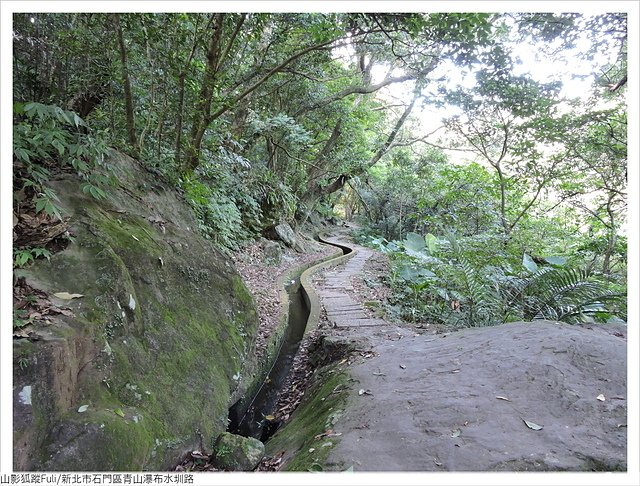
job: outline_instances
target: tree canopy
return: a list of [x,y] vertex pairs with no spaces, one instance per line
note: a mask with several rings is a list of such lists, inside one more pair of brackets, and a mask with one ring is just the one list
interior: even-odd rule
[[[15,13],[14,18],[14,182],[18,206],[61,217],[47,179],[62,166],[70,167],[81,175],[84,190],[99,198],[107,196],[109,177],[103,174],[102,155],[108,145],[128,153],[181,189],[199,217],[201,231],[229,251],[283,220],[303,222],[314,212],[358,217],[381,237],[402,241],[409,233],[468,238],[479,258],[514,265],[525,253],[539,259],[556,253],[575,258],[606,275],[625,273],[627,118],[625,97],[627,74],[626,14],[454,13],[210,13]],[[579,82],[590,88],[583,93],[569,92]],[[488,257],[482,245],[501,249]]]

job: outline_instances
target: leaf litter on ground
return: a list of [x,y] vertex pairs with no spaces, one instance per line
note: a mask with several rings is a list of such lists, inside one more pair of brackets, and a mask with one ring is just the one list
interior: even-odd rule
[[66,300],[70,300],[83,297],[85,295],[74,293],[72,294],[68,292],[59,292],[52,294],[56,297],[60,299]]

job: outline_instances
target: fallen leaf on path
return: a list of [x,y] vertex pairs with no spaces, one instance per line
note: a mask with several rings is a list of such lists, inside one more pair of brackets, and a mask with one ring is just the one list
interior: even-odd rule
[[315,436],[314,437],[315,440],[318,440],[322,438],[329,437],[333,437],[340,436],[343,434],[341,433],[336,433],[332,430],[334,429],[329,429],[324,432]]
[[69,317],[73,317],[74,316],[73,312],[68,309],[55,307],[51,307],[47,310],[51,313],[61,314]]
[[617,426],[618,428],[627,427],[627,424],[618,424]]
[[402,369],[406,369],[406,365],[402,364],[401,364],[398,366]]
[[511,401],[511,400],[505,397],[501,396],[497,396],[494,398],[506,401]]
[[453,438],[459,437],[461,435],[461,431],[459,428],[452,431],[451,436]]
[[71,294],[67,292],[60,292],[52,294],[56,297],[65,300],[69,300],[83,297],[83,294]]
[[190,454],[193,460],[194,459],[196,462],[201,461],[207,461],[209,458],[209,456],[200,452],[201,451],[192,451]]
[[454,369],[456,370],[452,370],[451,373],[459,373],[460,371],[460,369]]
[[605,396],[602,394],[601,394],[597,396],[596,399],[603,402],[606,400]]
[[434,461],[435,465],[440,466],[442,466],[442,462],[441,464],[437,459],[434,459]]
[[543,428],[543,426],[541,426],[535,423],[523,419],[523,420],[527,426],[528,427],[533,430],[537,430],[536,431],[544,429]]
[[13,337],[18,338],[28,338],[32,332],[30,324],[26,326],[18,328],[14,328],[13,333]]

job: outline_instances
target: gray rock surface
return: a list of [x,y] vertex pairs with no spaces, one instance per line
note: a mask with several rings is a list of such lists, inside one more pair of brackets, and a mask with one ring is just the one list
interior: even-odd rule
[[264,252],[265,258],[269,264],[273,264],[277,265],[281,263],[282,257],[282,248],[278,242],[270,240],[265,239],[261,242]]
[[289,224],[285,222],[279,224],[274,227],[274,231],[278,238],[282,241],[288,246],[299,252],[304,252],[305,248],[301,242],[297,237],[295,233]]
[[264,456],[265,450],[264,444],[257,439],[249,437],[249,438],[225,432],[219,435],[214,446],[214,454],[212,462],[215,468],[233,471],[251,471],[258,465]]
[[[342,434],[340,443],[331,451],[328,462],[354,467],[354,471],[564,471],[625,470],[627,466],[627,430],[626,339],[604,326],[583,327],[547,321],[512,323],[482,328],[473,328],[442,335],[425,334],[415,335],[411,330],[399,328],[345,328],[342,335],[369,335],[376,356],[350,368],[355,381],[351,405],[334,429]],[[529,428],[524,420],[544,427],[540,431]],[[371,395],[358,395],[359,388],[370,391]]]

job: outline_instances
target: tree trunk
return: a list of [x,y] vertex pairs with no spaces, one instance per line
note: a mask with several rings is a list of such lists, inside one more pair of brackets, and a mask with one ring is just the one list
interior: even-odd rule
[[307,184],[307,193],[306,200],[311,200],[318,196],[319,191],[318,180],[320,178],[325,174],[324,167],[326,159],[334,148],[341,134],[342,118],[340,118],[336,123],[329,138],[315,158],[309,172]]
[[499,162],[495,163],[490,163],[496,170],[498,177],[500,192],[500,216],[501,224],[503,228],[505,236],[508,236],[511,230],[511,228],[507,220],[506,215],[506,181]]
[[182,138],[184,102],[186,71],[179,74],[178,83],[178,103],[176,121],[176,133],[174,151],[175,149],[174,159],[176,168],[180,167],[181,163]]
[[615,214],[612,208],[613,202],[615,198],[615,194],[610,192],[607,203],[607,212],[609,219],[608,229],[609,233],[607,240],[607,247],[604,254],[602,273],[608,276],[611,272],[611,258],[615,251],[615,247],[617,240],[615,218]]
[[206,67],[199,96],[194,111],[190,144],[187,150],[187,158],[184,165],[184,172],[191,172],[198,166],[203,136],[211,121],[211,107],[217,70],[220,61],[221,45],[221,40],[225,15],[224,13],[215,13],[213,17],[213,23],[211,36],[209,41],[206,55],[207,61]]
[[327,186],[321,188],[317,181],[309,188],[308,195],[305,199],[308,200],[330,194],[339,190],[353,177],[361,174],[378,163],[383,156],[393,147],[393,143],[406,120],[410,114],[417,99],[415,95],[413,99],[405,109],[385,141],[378,149],[371,159],[362,167],[350,174],[342,174]]
[[124,86],[126,115],[126,120],[128,139],[133,150],[137,155],[138,149],[134,121],[134,109],[132,93],[128,69],[126,47],[124,42],[122,28],[119,14],[115,12],[114,17],[116,26],[120,55],[122,74],[122,78]]

